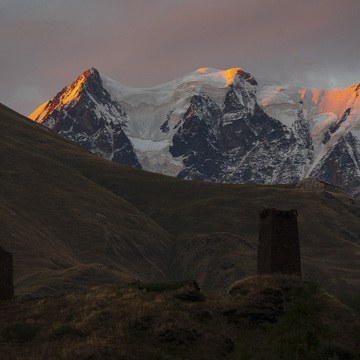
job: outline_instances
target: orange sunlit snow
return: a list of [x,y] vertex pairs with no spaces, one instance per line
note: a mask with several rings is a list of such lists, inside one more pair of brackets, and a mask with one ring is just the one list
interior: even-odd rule
[[315,102],[313,103],[318,104],[320,99],[323,92],[323,90],[316,89],[312,89],[312,95],[313,93],[312,102]]
[[348,87],[350,88],[329,91],[325,90],[317,89],[307,89],[299,90],[298,92],[303,100],[305,96],[305,93],[309,92],[311,97],[312,102],[317,105],[320,113],[331,113],[335,114],[338,118],[341,117],[344,112],[351,104],[354,100],[354,92],[353,87]]
[[215,72],[211,72],[213,71],[209,68],[203,68],[196,70],[201,73],[211,75],[215,77],[220,77],[227,81],[225,86],[229,86],[232,83],[235,76],[241,69],[242,68],[234,68],[226,70],[218,70]]
[[330,111],[337,115],[338,119],[342,116],[345,110],[350,107],[351,103],[356,99],[352,86],[348,88],[330,91],[322,91],[322,95],[320,100],[319,109],[320,112]]
[[304,100],[304,96],[305,96],[306,89],[301,89],[303,90],[299,90],[298,92],[301,96],[302,100]]

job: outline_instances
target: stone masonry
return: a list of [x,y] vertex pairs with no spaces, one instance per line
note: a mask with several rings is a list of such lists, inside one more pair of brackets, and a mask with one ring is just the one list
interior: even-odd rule
[[0,246],[0,300],[10,300],[14,296],[13,275],[13,261],[12,254],[3,250]]
[[258,275],[275,273],[290,274],[301,276],[301,267],[300,250],[298,230],[297,219],[297,210],[284,211],[273,209],[262,209],[259,215],[259,235],[258,258]]

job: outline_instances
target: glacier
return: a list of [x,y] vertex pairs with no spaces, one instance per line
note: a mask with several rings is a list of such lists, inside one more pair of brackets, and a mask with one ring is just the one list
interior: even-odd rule
[[91,68],[86,71],[70,85],[59,92],[55,97],[39,107],[29,117],[33,120],[78,143],[104,158],[145,170],[189,179],[218,182],[271,184],[297,182],[310,176],[341,187],[356,197],[360,197],[360,100],[359,96],[360,84],[338,90],[307,89],[273,80],[254,76],[240,68],[225,70],[202,68],[167,83],[150,88],[130,88],[119,83]]

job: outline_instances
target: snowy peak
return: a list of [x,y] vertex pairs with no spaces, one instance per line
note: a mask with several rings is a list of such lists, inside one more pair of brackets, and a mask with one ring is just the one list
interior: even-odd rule
[[87,83],[92,83],[92,85],[87,87],[98,87],[101,83],[99,72],[93,67],[85,71],[82,75],[81,75],[70,85],[65,87],[51,100],[45,103],[32,113],[29,118],[37,122],[42,123],[48,114],[52,113],[57,109],[70,104],[74,105],[79,99],[83,90]]
[[151,171],[184,178],[220,182],[273,184],[295,182],[308,177],[316,177],[324,181],[341,186],[360,198],[360,83],[345,89],[331,91],[314,89],[306,89],[263,78],[255,78],[249,73],[240,68],[221,70],[210,68],[201,68],[167,83],[150,88],[132,88],[125,86],[90,68],[53,98],[31,114],[30,118],[77,142],[106,159]]
[[59,96],[61,103],[67,103],[73,101],[86,86],[86,84],[91,83],[96,86],[99,86],[101,83],[99,72],[93,67],[86,71],[74,81],[71,85],[66,87],[60,92]]
[[245,80],[253,85],[257,84],[255,80],[250,73],[245,72],[240,68],[233,68],[226,70],[221,70],[213,68],[201,68],[190,74],[184,77],[187,82],[192,75],[199,81],[203,83],[211,85],[217,87],[227,87],[237,81],[241,79]]
[[195,71],[198,73],[200,73],[208,76],[213,78],[215,81],[219,81],[220,84],[224,84],[224,86],[229,86],[234,81],[234,77],[238,74],[238,72],[242,70],[239,68],[234,68],[226,70],[219,70],[212,68],[202,68]]
[[128,119],[126,112],[118,103],[113,101],[111,96],[103,86],[99,72],[94,68],[90,68],[81,75],[70,85],[64,88],[51,100],[44,104],[29,116],[31,119],[44,125],[67,138],[75,141],[95,153],[107,159],[140,168],[142,168],[134,152],[130,142],[124,131],[127,125]]

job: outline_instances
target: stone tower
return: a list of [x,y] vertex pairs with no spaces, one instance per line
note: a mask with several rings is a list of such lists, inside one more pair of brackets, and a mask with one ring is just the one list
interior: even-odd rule
[[284,211],[273,209],[262,209],[259,215],[259,236],[258,259],[258,274],[280,273],[285,274],[291,274],[301,276],[301,267],[300,250],[297,220],[297,210]]
[[0,247],[0,300],[9,300],[13,297],[14,293],[13,278],[13,259],[11,253],[7,252]]

